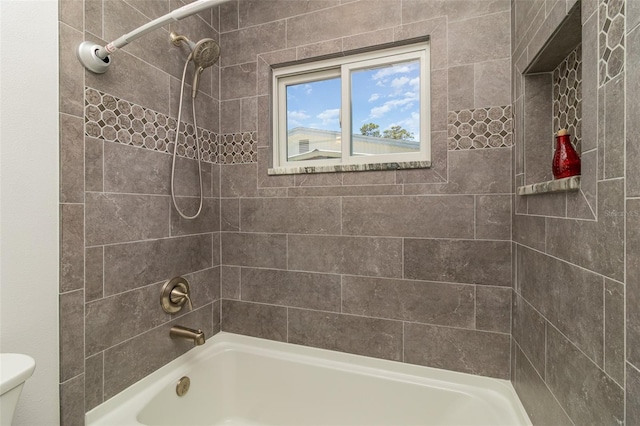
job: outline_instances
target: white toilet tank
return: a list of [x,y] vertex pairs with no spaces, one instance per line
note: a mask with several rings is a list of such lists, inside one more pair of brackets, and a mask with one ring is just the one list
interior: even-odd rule
[[11,425],[15,409],[23,386],[26,380],[31,377],[35,368],[35,360],[28,355],[9,353],[2,353],[0,356],[0,426],[7,426]]

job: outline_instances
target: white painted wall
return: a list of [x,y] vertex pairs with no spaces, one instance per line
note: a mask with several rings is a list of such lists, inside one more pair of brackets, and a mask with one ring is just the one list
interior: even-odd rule
[[27,353],[36,359],[36,369],[34,375],[25,385],[14,420],[16,425],[56,425],[59,421],[58,383],[59,379],[58,312],[58,177],[59,173],[58,142],[58,6],[57,0],[0,0],[0,291],[0,351]]

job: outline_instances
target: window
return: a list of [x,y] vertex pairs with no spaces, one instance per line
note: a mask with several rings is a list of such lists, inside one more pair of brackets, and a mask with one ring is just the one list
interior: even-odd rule
[[357,165],[386,164],[389,168],[408,167],[425,167],[430,165],[429,44],[423,43],[276,69],[273,74],[274,146],[274,173],[294,173],[312,170],[316,172],[361,169]]

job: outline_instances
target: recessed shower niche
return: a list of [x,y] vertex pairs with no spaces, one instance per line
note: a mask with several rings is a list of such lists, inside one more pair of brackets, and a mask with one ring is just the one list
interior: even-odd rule
[[[583,93],[583,50],[587,50],[587,55],[597,55],[597,46],[582,46],[581,4],[578,0],[545,43],[541,43],[537,53],[529,51],[516,61],[516,69],[521,75],[515,82],[522,85],[515,90],[521,90],[521,96],[515,107],[516,118],[521,135],[519,147],[518,182],[517,193],[520,200],[518,213],[542,213],[556,216],[592,219],[595,206],[581,188],[585,179],[595,181],[595,172],[592,177],[584,175],[591,173],[591,166],[583,163],[583,175],[554,181],[552,170],[552,161],[555,145],[555,132],[563,128],[571,134],[572,144],[580,156],[585,151],[584,140]],[[588,96],[591,102],[597,103],[597,95]],[[594,131],[586,136],[598,138]],[[589,121],[598,118],[589,116]],[[587,150],[593,144],[587,143]],[[570,203],[575,208],[569,209]]]

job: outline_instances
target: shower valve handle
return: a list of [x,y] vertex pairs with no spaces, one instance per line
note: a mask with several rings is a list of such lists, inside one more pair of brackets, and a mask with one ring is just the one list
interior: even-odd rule
[[189,282],[184,277],[176,277],[166,282],[163,286],[160,299],[163,310],[167,313],[171,314],[179,312],[185,304],[188,304],[189,310],[193,310],[193,306],[190,294]]
[[188,293],[184,292],[177,286],[171,291],[170,298],[173,303],[182,305],[183,304],[185,299],[188,304],[190,312],[192,309],[193,311],[193,307],[191,299]]

